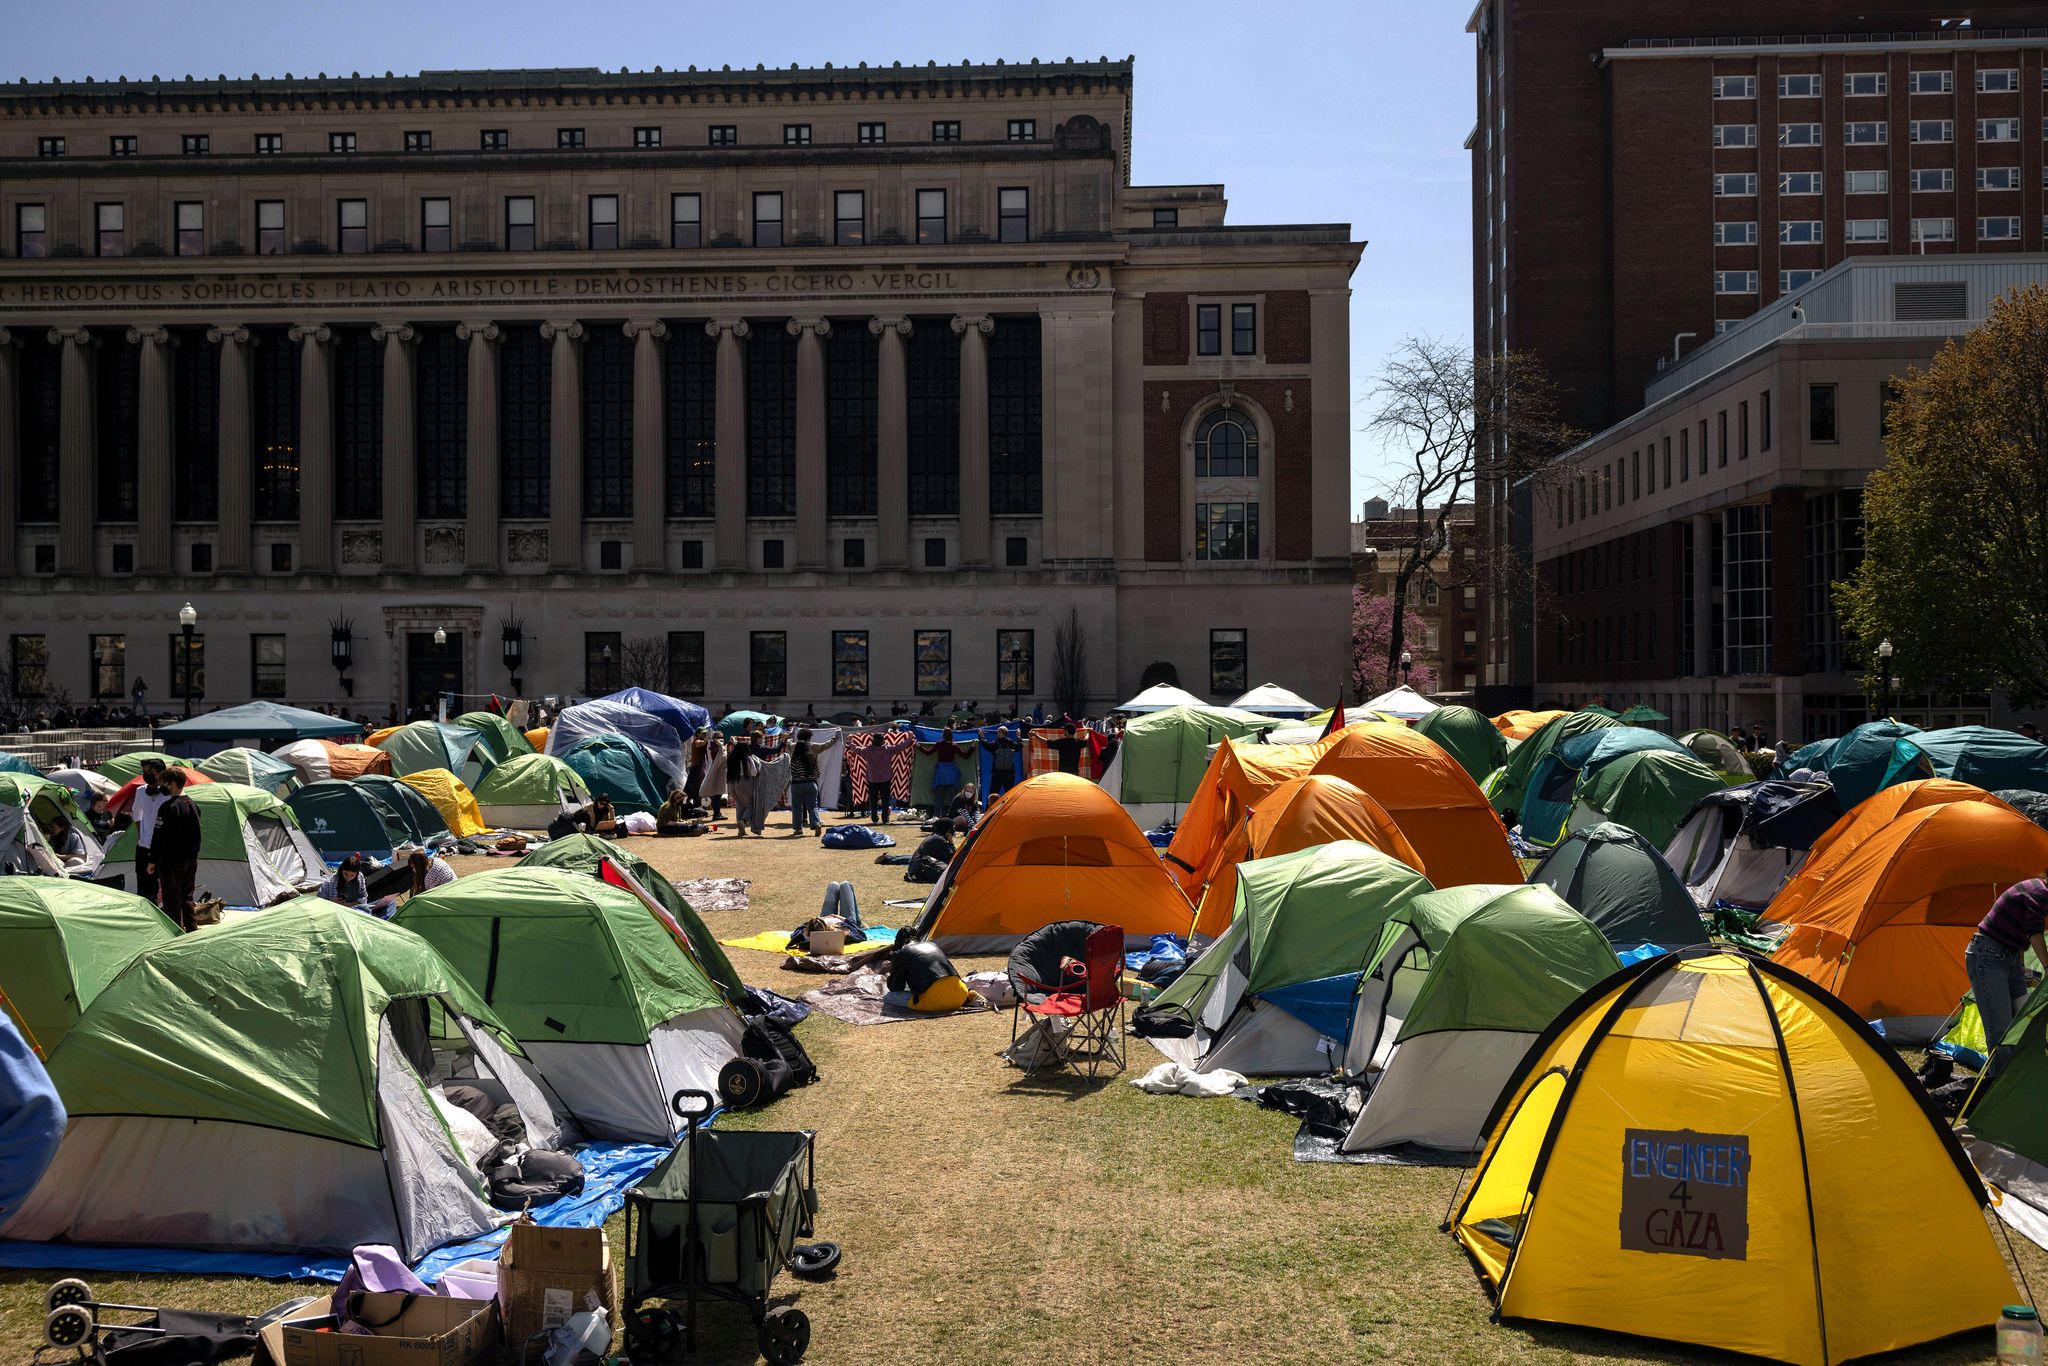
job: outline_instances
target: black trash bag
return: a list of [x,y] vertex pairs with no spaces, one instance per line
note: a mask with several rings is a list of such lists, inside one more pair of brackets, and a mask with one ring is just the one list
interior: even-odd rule
[[244,1316],[160,1308],[154,1316],[154,1325],[161,1333],[141,1332],[131,1328],[111,1327],[101,1329],[98,1357],[112,1366],[200,1366],[244,1356],[254,1350],[257,1339],[254,1319]]
[[478,1164],[487,1184],[492,1205],[509,1212],[544,1206],[561,1197],[581,1193],[586,1179],[582,1164],[568,1154],[533,1149],[520,1143],[502,1142]]

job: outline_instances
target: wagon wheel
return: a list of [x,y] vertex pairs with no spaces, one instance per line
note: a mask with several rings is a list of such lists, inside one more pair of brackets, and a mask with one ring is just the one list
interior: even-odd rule
[[54,1283],[45,1294],[45,1311],[53,1311],[68,1304],[84,1304],[92,1301],[93,1295],[89,1285],[81,1279],[67,1278]]
[[76,1349],[82,1358],[89,1357],[95,1353],[95,1318],[89,1310],[78,1304],[66,1304],[52,1311],[46,1319],[44,1327],[45,1340],[51,1346]]
[[665,1308],[649,1307],[632,1312],[626,1323],[626,1339],[631,1358],[636,1361],[658,1362],[671,1359],[682,1336],[682,1323],[679,1315]]
[[802,1359],[810,1341],[810,1324],[806,1313],[792,1306],[784,1305],[769,1310],[759,1329],[758,1340],[763,1355],[772,1366],[787,1366]]

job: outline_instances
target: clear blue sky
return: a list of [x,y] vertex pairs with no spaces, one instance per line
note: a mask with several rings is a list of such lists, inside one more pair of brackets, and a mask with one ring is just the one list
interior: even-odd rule
[[[1464,139],[1474,116],[1464,5],[1357,0],[1218,4],[1202,0],[1028,0],[1007,5],[899,0],[877,6],[790,0],[775,5],[504,0],[354,0],[338,5],[200,0],[174,5],[68,0],[15,11],[0,49],[0,78],[230,75],[536,66],[650,67],[857,64],[1119,57],[1137,57],[1133,179],[1140,183],[1224,182],[1233,223],[1346,222],[1369,244],[1352,286],[1354,429],[1363,424],[1363,398],[1380,358],[1409,333],[1464,339],[1470,332],[1470,203]],[[1385,486],[1377,453],[1354,430],[1354,504]]]

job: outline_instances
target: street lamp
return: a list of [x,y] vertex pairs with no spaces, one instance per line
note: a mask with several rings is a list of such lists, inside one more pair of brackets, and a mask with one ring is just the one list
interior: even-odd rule
[[436,647],[445,647],[448,638],[445,629],[437,626],[433,636],[433,642]]
[[343,619],[330,622],[330,660],[337,672],[339,685],[348,697],[353,697],[353,682],[347,675],[352,663],[352,620]]
[[1890,694],[1892,661],[1894,654],[1894,646],[1887,636],[1881,640],[1877,651],[1880,664],[1880,717],[1888,717],[1890,710]]
[[182,636],[183,655],[182,670],[184,701],[184,716],[189,719],[193,713],[193,675],[192,670],[194,633],[198,614],[189,600],[177,613]]
[[1404,688],[1408,685],[1413,662],[1412,653],[1405,647],[1400,657],[1400,665]]
[[521,690],[519,671],[523,662],[523,623],[512,620],[501,621],[502,655],[504,665],[510,678],[511,693],[516,697]]

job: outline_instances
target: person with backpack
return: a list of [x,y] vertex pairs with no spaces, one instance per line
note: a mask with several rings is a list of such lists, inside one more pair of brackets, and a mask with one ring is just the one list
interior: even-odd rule
[[951,819],[942,817],[933,823],[932,832],[921,842],[913,853],[904,875],[905,881],[921,883],[935,883],[951,861],[954,851],[953,839],[954,823]]

